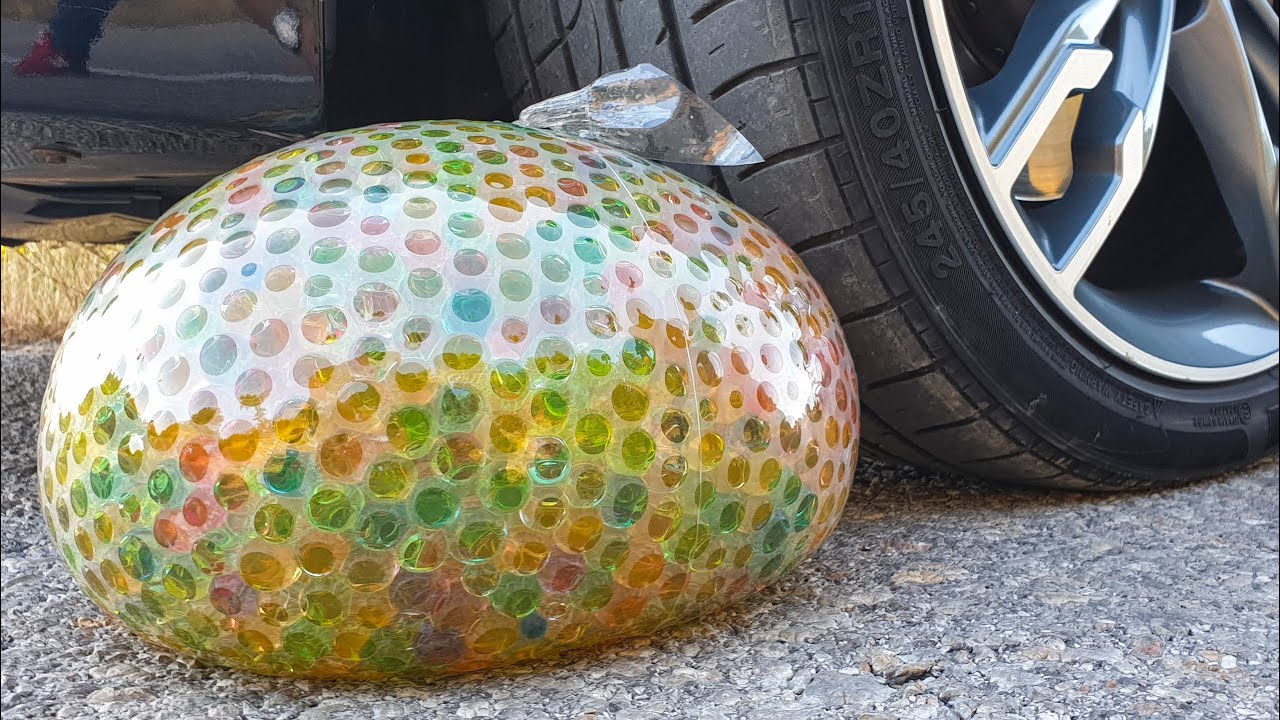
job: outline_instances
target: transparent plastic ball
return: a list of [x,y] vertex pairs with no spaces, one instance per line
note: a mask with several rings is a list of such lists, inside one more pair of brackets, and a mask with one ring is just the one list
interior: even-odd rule
[[430,120],[323,134],[250,162],[210,182],[141,234],[110,264],[68,330],[54,366],[40,427],[40,498],[55,543],[88,596],[140,636],[213,663],[271,673],[347,677],[428,676],[511,663],[662,628],[739,599],[781,576],[818,547],[836,523],[853,477],[859,434],[856,379],[838,319],[797,256],[760,221],[677,172],[619,151],[509,124]]

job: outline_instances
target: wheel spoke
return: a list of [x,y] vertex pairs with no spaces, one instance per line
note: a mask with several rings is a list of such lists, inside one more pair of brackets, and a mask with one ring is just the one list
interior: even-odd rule
[[1112,53],[1098,44],[1098,39],[1120,0],[1044,0],[1033,7],[1003,68],[994,78],[969,90],[969,96],[991,163],[1002,185],[1011,189],[1019,174],[1068,96],[1079,90],[1092,88],[1100,81],[1112,60]]
[[1173,33],[1168,87],[1178,96],[1206,151],[1214,176],[1246,251],[1245,269],[1231,281],[1266,300],[1273,309],[1279,307],[1277,283],[1280,278],[1280,250],[1277,237],[1280,232],[1280,187],[1277,183],[1277,154],[1275,130],[1269,126],[1255,77],[1264,78],[1264,91],[1275,92],[1266,87],[1266,79],[1277,77],[1274,43],[1268,53],[1255,49],[1252,55],[1260,67],[1252,68],[1240,26],[1228,0],[1206,0],[1203,10],[1193,20]]
[[1255,87],[1259,94],[1262,108],[1273,137],[1280,125],[1280,79],[1280,64],[1277,60],[1277,48],[1280,44],[1280,17],[1267,0],[1244,0],[1233,7],[1241,34],[1241,39],[1252,71]]
[[1116,12],[1114,37],[1109,39],[1115,50],[1115,59],[1095,90],[1087,95],[1075,135],[1075,178],[1062,200],[1042,207],[1028,206],[1024,211],[1038,232],[1042,248],[1058,272],[1058,280],[1065,289],[1073,289],[1080,281],[1111,232],[1138,185],[1153,147],[1164,91],[1174,10],[1172,0],[1148,0],[1124,3]]
[[[1275,60],[1280,28],[1273,0],[1035,0],[1011,42],[996,13],[954,12],[946,0],[922,0],[962,145],[973,164],[981,189],[1014,250],[1051,300],[1087,334],[1127,362],[1164,378],[1207,383],[1240,379],[1276,367],[1277,279],[1280,273],[1277,225],[1280,203],[1276,169],[1280,68]],[[1205,248],[1197,235],[1217,227],[1217,213],[1171,233],[1196,241],[1184,249],[1168,238],[1132,233],[1151,214],[1165,214],[1171,183],[1194,182],[1195,192],[1221,192],[1246,247],[1245,271],[1235,278],[1221,278],[1238,251],[1235,241]],[[1200,154],[1179,157],[1192,128],[1201,135],[1213,172],[1196,173]],[[1192,125],[1187,128],[1180,113],[1162,112],[1165,92],[1175,93]],[[1186,170],[1191,175],[1143,179],[1154,151],[1162,174]],[[1158,149],[1154,142],[1162,115],[1170,121]],[[1152,218],[1150,234],[1180,214]],[[1168,253],[1144,267],[1141,259],[1153,252]],[[1001,48],[1011,48],[1004,62],[998,64]],[[973,86],[965,78],[990,77]],[[994,77],[982,72],[998,63]]]

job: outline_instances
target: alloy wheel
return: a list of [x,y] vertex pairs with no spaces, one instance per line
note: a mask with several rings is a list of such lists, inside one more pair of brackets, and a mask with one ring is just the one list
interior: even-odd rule
[[[1022,263],[1060,310],[1095,341],[1132,366],[1166,378],[1201,383],[1235,380],[1275,367],[1280,357],[1278,227],[1280,196],[1277,181],[1280,19],[1268,0],[1040,0],[1030,4],[1013,0],[957,5],[946,0],[924,0],[927,27],[963,145],[988,201]],[[1022,20],[1008,48],[992,40],[1011,16]],[[1169,175],[1194,192],[1192,200],[1175,202]],[[1006,11],[987,13],[997,25],[974,24],[979,4]],[[1168,218],[1185,214],[1189,231],[1165,232]],[[1216,208],[1223,222],[1211,221]]]

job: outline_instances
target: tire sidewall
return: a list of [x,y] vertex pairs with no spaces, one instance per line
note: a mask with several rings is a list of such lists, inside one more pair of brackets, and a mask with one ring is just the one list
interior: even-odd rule
[[1255,460],[1276,445],[1277,369],[1240,380],[1209,385],[1179,383],[1147,374],[1116,359],[1086,337],[1058,312],[1018,261],[1010,243],[991,216],[959,143],[938,80],[931,50],[919,40],[927,35],[921,6],[907,0],[834,0],[817,3],[823,58],[851,150],[857,158],[870,201],[891,242],[891,248],[930,317],[981,388],[1035,434],[1047,440],[1061,455],[1045,458],[1079,476],[1116,486],[1118,477],[1169,482],[1237,466]]

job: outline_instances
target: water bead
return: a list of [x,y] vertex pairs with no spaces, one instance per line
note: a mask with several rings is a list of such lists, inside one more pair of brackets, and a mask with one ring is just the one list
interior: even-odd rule
[[381,273],[391,268],[395,262],[395,256],[387,248],[375,246],[362,250],[359,256],[358,264],[361,269],[369,273]]
[[459,319],[465,322],[478,322],[489,317],[492,305],[492,299],[484,291],[476,289],[468,289],[457,292],[453,297],[451,304],[453,312]]
[[769,229],[699,184],[639,158],[549,133],[500,123],[426,121],[363,128],[304,141],[227,173],[167,214],[112,262],[64,339],[40,427],[41,500],[55,544],[92,600],[139,635],[211,662],[272,673],[351,677],[430,676],[537,658],[597,639],[654,631],[739,599],[778,578],[829,535],[847,495],[858,444],[857,387],[838,319],[796,257]]

